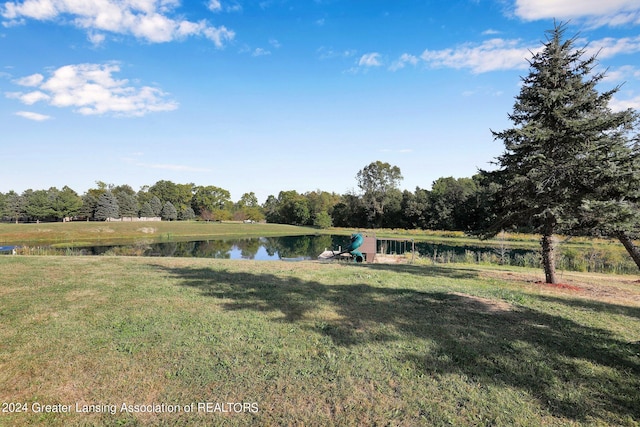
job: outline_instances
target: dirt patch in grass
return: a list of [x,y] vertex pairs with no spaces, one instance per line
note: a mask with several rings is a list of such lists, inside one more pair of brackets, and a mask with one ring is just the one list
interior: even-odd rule
[[460,302],[464,305],[466,310],[483,313],[503,313],[512,311],[515,308],[510,304],[504,301],[498,300],[494,300],[480,297],[457,292],[451,292],[450,295],[454,295],[460,298]]
[[562,283],[556,284],[548,284],[540,279],[540,273],[532,272],[519,272],[496,270],[483,270],[480,275],[484,277],[501,280],[522,285],[527,289],[535,289],[537,292],[568,295],[606,302],[640,306],[640,283],[635,280],[629,280],[621,276],[609,275],[597,273],[563,273]]

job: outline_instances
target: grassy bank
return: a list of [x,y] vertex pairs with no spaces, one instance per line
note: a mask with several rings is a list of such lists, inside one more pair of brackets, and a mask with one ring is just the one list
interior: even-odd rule
[[[0,402],[13,413],[0,412],[0,425],[502,425],[639,425],[640,414],[640,289],[635,277],[571,273],[562,278],[569,286],[554,289],[538,284],[539,270],[453,265],[368,265],[235,261],[199,259],[104,257],[0,257]],[[71,413],[43,412],[69,408]]]
[[126,242],[131,242],[141,239],[159,241],[188,240],[193,239],[219,239],[239,237],[259,237],[315,234],[318,230],[313,228],[278,224],[248,224],[233,222],[218,223],[214,222],[179,221],[160,221],[158,222],[87,222],[24,224],[16,224],[0,223],[0,244],[21,244],[32,245],[36,244],[84,246],[90,246],[98,244],[114,244]]

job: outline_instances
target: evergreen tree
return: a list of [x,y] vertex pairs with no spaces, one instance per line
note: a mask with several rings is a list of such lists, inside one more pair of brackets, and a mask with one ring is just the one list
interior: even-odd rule
[[121,217],[138,217],[139,205],[135,193],[132,193],[120,191],[121,192],[116,193],[116,198],[119,206],[120,212]]
[[52,188],[48,190],[27,190],[22,194],[26,201],[25,210],[27,216],[38,221],[45,220],[55,217],[55,212],[53,206],[53,201],[55,197],[55,193],[59,190]]
[[196,216],[194,210],[189,206],[184,206],[180,211],[178,217],[179,220],[193,220]]
[[96,209],[94,216],[96,220],[103,221],[109,218],[120,218],[118,202],[116,198],[109,190],[99,197],[97,204]]
[[82,200],[78,194],[68,186],[64,186],[60,192],[56,190],[53,205],[54,211],[57,218],[62,219],[76,215],[79,212],[82,205]]
[[25,211],[26,201],[24,197],[14,191],[9,191],[5,196],[5,215],[10,219],[15,221],[15,223],[18,223],[19,219],[25,216]]
[[152,207],[150,202],[146,202],[142,204],[140,211],[139,216],[143,218],[148,218],[155,217],[156,215],[153,208]]
[[79,210],[78,215],[84,217],[88,220],[96,219],[94,217],[97,206],[98,199],[90,193],[86,193],[81,197],[82,201],[82,205]]
[[177,219],[177,211],[175,207],[172,203],[167,201],[164,205],[161,212],[161,218],[164,220],[173,221]]
[[154,196],[150,199],[149,204],[153,213],[154,214],[150,216],[152,217],[159,217],[161,214],[162,209],[163,205],[159,198],[156,196]]
[[[494,194],[492,203],[497,220],[485,232],[485,236],[494,235],[507,227],[527,227],[541,234],[542,256],[546,282],[557,283],[555,268],[555,234],[559,232],[570,233],[582,227],[580,216],[586,200],[602,200],[610,195],[598,190],[616,176],[620,161],[628,162],[624,155],[612,154],[625,143],[623,138],[635,121],[635,116],[631,110],[615,113],[609,109],[608,103],[618,88],[600,94],[594,86],[604,78],[604,73],[593,73],[596,62],[595,56],[583,59],[585,49],[574,49],[575,38],[564,40],[565,26],[560,24],[550,31],[541,51],[533,55],[528,76],[524,78],[520,93],[516,98],[513,112],[509,117],[515,127],[499,132],[493,132],[495,138],[504,141],[505,151],[496,161],[498,169],[492,172],[483,172],[491,182],[498,184],[498,191]],[[610,166],[600,162],[611,162]]]

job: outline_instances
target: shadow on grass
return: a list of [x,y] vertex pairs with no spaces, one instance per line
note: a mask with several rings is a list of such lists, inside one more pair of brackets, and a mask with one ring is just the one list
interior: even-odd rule
[[[524,390],[555,415],[581,421],[598,420],[607,424],[631,420],[631,424],[640,420],[640,349],[637,344],[622,341],[612,336],[610,331],[578,324],[570,319],[520,307],[493,306],[485,300],[449,292],[383,287],[364,283],[333,285],[274,275],[223,271],[204,268],[168,268],[159,266],[180,280],[182,285],[199,289],[204,295],[225,300],[221,306],[227,310],[247,310],[282,313],[279,321],[299,323],[302,327],[330,337],[335,345],[346,347],[417,338],[429,341],[426,351],[402,350],[396,356],[399,363],[409,362],[418,373],[433,376],[450,373],[462,375],[477,383],[518,388]],[[402,265],[398,266],[372,267],[425,276],[473,278],[473,271]],[[307,320],[318,307],[334,310],[338,315],[337,321],[315,322]],[[620,310],[598,302],[593,309]]]
[[623,305],[583,299],[571,299],[561,298],[545,295],[541,295],[537,297],[541,300],[564,305],[583,310],[595,311],[627,316],[640,319],[640,307],[627,306]]

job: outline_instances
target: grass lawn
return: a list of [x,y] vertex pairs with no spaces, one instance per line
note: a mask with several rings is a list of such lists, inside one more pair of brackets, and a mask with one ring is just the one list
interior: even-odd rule
[[640,286],[635,276],[565,273],[563,279],[569,286],[554,288],[539,284],[541,270],[460,265],[370,265],[237,261],[183,258],[76,257],[0,256],[0,426],[46,425],[318,425],[477,425],[510,426],[567,425],[640,425]]
[[235,222],[226,222],[222,223],[195,221],[160,221],[156,222],[84,222],[25,224],[0,223],[0,244],[18,244],[23,245],[44,244],[64,247],[69,246],[91,246],[100,244],[104,245],[131,242],[142,239],[153,241],[163,241],[220,239],[242,237],[260,237],[316,234],[319,230],[309,227],[301,227],[279,224],[247,224]]

